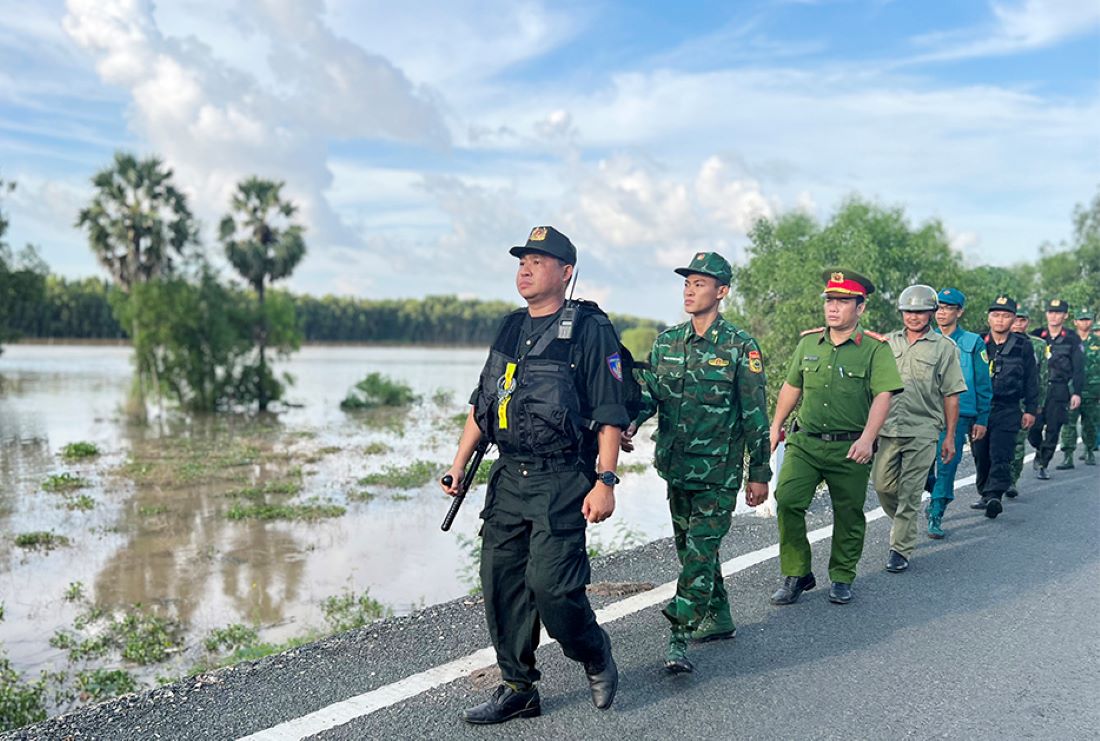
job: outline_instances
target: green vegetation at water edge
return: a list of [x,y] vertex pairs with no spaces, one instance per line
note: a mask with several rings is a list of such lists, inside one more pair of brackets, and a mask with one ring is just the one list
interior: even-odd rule
[[254,645],[258,639],[258,632],[256,628],[240,623],[236,623],[212,630],[204,640],[203,644],[206,650],[212,652],[223,650],[235,651],[241,648]]
[[403,466],[389,465],[379,471],[368,474],[358,480],[359,484],[365,486],[380,486],[403,489],[416,488],[424,485],[431,481],[446,468],[440,464],[423,460],[417,460]]
[[70,546],[71,542],[68,537],[47,531],[32,531],[34,532],[20,533],[15,536],[14,542],[17,547],[36,550],[43,550],[48,552],[57,548]]
[[138,512],[139,516],[146,517],[151,517],[166,513],[169,508],[165,505],[158,504],[156,505],[146,505],[139,507]]
[[116,472],[138,484],[169,488],[189,487],[195,483],[236,482],[250,479],[252,467],[259,466],[269,468],[290,464],[291,458],[287,452],[275,449],[273,442],[264,429],[252,425],[242,432],[229,427],[201,436],[174,439],[169,443],[143,446],[132,453],[129,461]]
[[368,456],[385,454],[391,451],[390,446],[381,441],[373,441],[365,446],[363,449],[363,454]]
[[159,663],[182,648],[182,630],[178,622],[173,619],[157,616],[138,603],[116,615],[96,606],[90,606],[75,619],[71,630],[58,630],[50,640],[50,646],[68,651],[70,662],[83,661],[116,652],[125,660],[144,665]]
[[377,372],[372,372],[352,387],[340,405],[341,409],[348,410],[356,410],[371,409],[381,407],[403,407],[414,403],[418,398],[407,384],[387,377]]
[[41,486],[42,490],[53,493],[62,492],[66,492],[88,487],[90,483],[87,479],[68,472],[50,475],[44,481]]
[[74,581],[69,584],[64,594],[65,601],[72,602],[82,601],[84,597],[84,584],[80,581]]
[[94,508],[96,503],[93,498],[85,494],[66,498],[65,503],[65,507],[70,510],[81,511],[88,511]]
[[358,595],[351,591],[346,591],[339,595],[330,596],[322,601],[321,608],[326,621],[333,632],[342,632],[356,628],[382,618],[390,616],[392,612],[386,606],[369,596],[369,590],[365,590],[362,594]]
[[26,682],[12,666],[7,657],[0,650],[0,733],[44,720],[47,716],[46,705],[47,683],[44,677],[32,682]]
[[270,481],[261,485],[232,490],[225,495],[232,498],[263,499],[266,495],[295,495],[301,492],[302,484],[298,481]]
[[92,670],[77,672],[75,682],[75,686],[82,696],[94,701],[98,701],[137,691],[137,684],[132,675],[122,669],[111,669],[100,668]]
[[61,451],[62,457],[67,461],[72,461],[83,460],[98,456],[100,452],[96,445],[88,442],[81,441],[67,444]]
[[225,514],[227,518],[235,521],[239,520],[254,519],[267,521],[274,520],[312,521],[343,516],[346,512],[346,507],[329,503],[306,503],[304,504],[269,504],[235,505]]

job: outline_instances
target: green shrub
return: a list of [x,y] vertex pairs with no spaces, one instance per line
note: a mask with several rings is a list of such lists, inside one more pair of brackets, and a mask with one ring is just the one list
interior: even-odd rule
[[65,471],[64,473],[51,475],[44,481],[41,488],[45,491],[50,492],[66,492],[88,487],[91,484],[85,479]]
[[321,608],[325,618],[333,632],[342,632],[356,628],[392,614],[389,609],[376,600],[370,597],[369,590],[357,596],[351,591],[346,591],[342,594],[328,597],[322,601]]
[[60,547],[66,547],[70,545],[70,539],[65,536],[55,534],[51,532],[41,531],[30,532],[18,534],[15,538],[15,546],[23,548],[37,550],[41,549],[47,552]]
[[81,441],[68,444],[62,449],[61,454],[66,461],[71,461],[82,460],[98,456],[100,452],[96,445],[86,442]]
[[45,700],[47,690],[44,678],[34,682],[25,682],[12,666],[6,656],[0,654],[0,732],[6,731],[45,720],[47,716]]
[[215,652],[222,649],[235,650],[254,645],[258,638],[258,631],[253,627],[238,623],[212,630],[204,641],[204,645],[207,651]]
[[90,671],[78,672],[76,676],[76,686],[81,695],[96,701],[107,699],[136,691],[137,685],[133,677],[123,669],[108,669],[100,668]]
[[369,474],[359,479],[358,484],[365,486],[384,486],[394,488],[413,488],[421,486],[431,481],[443,470],[444,466],[430,461],[416,460],[405,466],[388,465],[380,471]]
[[390,379],[379,373],[375,372],[370,374],[352,387],[340,405],[341,409],[347,410],[368,409],[379,407],[395,407],[408,406],[417,400],[417,396],[413,393],[411,387],[401,382]]

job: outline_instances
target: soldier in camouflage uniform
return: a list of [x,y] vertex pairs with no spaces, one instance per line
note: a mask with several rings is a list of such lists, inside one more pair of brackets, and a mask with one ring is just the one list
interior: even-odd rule
[[[1017,317],[1012,326],[1010,331],[1025,335],[1031,341],[1035,354],[1039,380],[1039,387],[1038,404],[1040,408],[1044,405],[1049,373],[1048,369],[1046,351],[1046,343],[1037,337],[1031,336],[1028,332],[1030,318],[1029,311],[1024,307],[1018,307],[1017,312]],[[1017,435],[1013,461],[1011,471],[1013,485],[1004,493],[1007,498],[1014,498],[1018,496],[1017,484],[1023,469],[1023,460],[1025,456],[1028,430],[1022,428]]]
[[684,277],[684,308],[692,320],[662,332],[653,343],[649,367],[638,371],[643,391],[643,409],[624,435],[624,450],[632,450],[632,438],[640,424],[656,413],[658,417],[656,468],[668,485],[668,497],[678,558],[682,566],[674,599],[662,610],[672,625],[665,666],[672,673],[694,671],[686,652],[689,640],[704,641],[733,637],[736,631],[721,571],[718,547],[729,528],[741,484],[746,448],[749,460],[746,500],[753,507],[766,500],[771,476],[765,377],[759,347],[753,338],[724,319],[719,312],[720,301],[728,294],[732,271],[729,263],[717,253],[697,253],[689,266],[674,271]]
[[1094,317],[1092,310],[1084,309],[1078,312],[1075,318],[1075,327],[1083,345],[1085,382],[1081,393],[1081,405],[1076,409],[1070,410],[1068,420],[1062,431],[1061,447],[1064,459],[1057,469],[1074,468],[1073,455],[1076,446],[1078,417],[1081,424],[1081,438],[1085,449],[1082,458],[1086,465],[1096,465],[1092,442],[1096,441],[1097,427],[1097,418],[1100,414],[1100,338],[1092,332]]

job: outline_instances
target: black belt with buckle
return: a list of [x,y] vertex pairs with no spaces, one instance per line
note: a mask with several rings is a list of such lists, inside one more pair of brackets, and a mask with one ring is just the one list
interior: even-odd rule
[[798,430],[807,436],[825,441],[853,441],[857,440],[862,436],[861,432],[824,433],[812,433],[801,430]]

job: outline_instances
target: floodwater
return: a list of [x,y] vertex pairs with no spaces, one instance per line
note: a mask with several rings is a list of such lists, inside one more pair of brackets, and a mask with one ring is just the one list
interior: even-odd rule
[[[63,597],[71,582],[81,582],[90,603],[118,609],[139,603],[174,616],[186,627],[186,644],[193,650],[210,630],[233,623],[260,624],[262,639],[278,642],[325,624],[320,601],[346,591],[369,594],[397,614],[467,594],[472,586],[471,552],[484,486],[471,493],[450,533],[438,529],[449,502],[433,482],[405,491],[356,484],[364,475],[415,460],[431,461],[442,473],[451,459],[460,429],[453,418],[462,413],[484,358],[483,350],[464,349],[309,346],[280,366],[297,378],[287,397],[293,406],[263,419],[227,415],[189,423],[171,416],[137,427],[126,422],[121,411],[131,383],[130,349],[123,346],[10,345],[0,357],[0,601],[4,608],[0,640],[14,666],[28,675],[65,665],[65,653],[47,642],[56,629],[68,627],[82,608]],[[652,468],[624,475],[613,519],[589,529],[590,542],[605,551],[667,536],[670,530],[662,482]],[[238,465],[229,480],[177,480],[129,475],[131,459],[152,460],[188,444],[227,450],[244,437],[279,455]],[[318,500],[347,507],[344,516],[308,522],[229,520],[225,514],[235,501],[226,493],[237,487],[284,479],[298,474],[303,488],[293,501]],[[398,424],[342,412],[338,404],[354,383],[373,371],[407,382],[422,399]],[[41,489],[47,476],[68,472],[89,479],[94,508],[87,511],[67,509],[62,496]],[[49,531],[69,537],[72,545],[43,553],[14,546],[16,533]],[[89,462],[66,463],[59,454],[66,443],[92,441],[102,454]],[[652,462],[652,442],[643,431],[637,451],[621,462]],[[389,452],[368,455],[369,444],[382,442]],[[368,488],[375,497],[362,502],[353,495]]]

